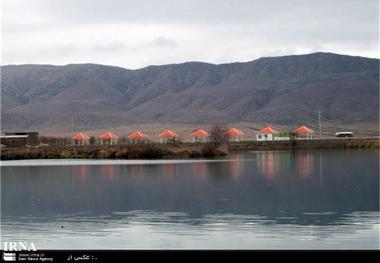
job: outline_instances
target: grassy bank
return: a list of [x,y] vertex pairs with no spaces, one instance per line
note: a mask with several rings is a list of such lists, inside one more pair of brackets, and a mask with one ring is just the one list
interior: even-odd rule
[[163,159],[186,158],[203,158],[223,156],[228,155],[228,149],[226,145],[218,146],[211,144],[187,144],[187,143],[172,145],[164,145],[154,143],[150,144],[132,145],[110,146],[81,146],[77,147],[69,146],[53,146],[5,148],[1,149],[1,160],[39,159]]
[[340,138],[338,139],[320,139],[306,140],[284,141],[269,141],[265,142],[261,141],[248,141],[229,143],[229,151],[249,150],[280,150],[303,149],[379,149],[380,143],[379,138]]
[[219,146],[209,143],[195,143],[163,144],[153,143],[149,144],[133,145],[107,146],[90,146],[84,147],[62,146],[24,147],[12,148],[1,148],[1,160],[40,159],[156,159],[207,158],[225,156],[231,151],[250,150],[281,150],[304,149],[379,149],[379,138],[352,138],[348,139],[344,139],[332,139],[308,140],[286,141],[274,141],[264,142],[252,141],[232,142]]

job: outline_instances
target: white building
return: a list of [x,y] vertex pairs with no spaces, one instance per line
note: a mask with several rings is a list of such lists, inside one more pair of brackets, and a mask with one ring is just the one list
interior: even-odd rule
[[257,133],[256,138],[257,141],[273,141],[274,139],[274,135],[279,132],[278,130],[270,127],[267,127],[262,129]]
[[265,128],[264,128],[257,133],[256,138],[257,141],[273,141],[290,140],[290,136],[285,134],[286,136],[282,133],[276,129],[271,127],[267,127]]

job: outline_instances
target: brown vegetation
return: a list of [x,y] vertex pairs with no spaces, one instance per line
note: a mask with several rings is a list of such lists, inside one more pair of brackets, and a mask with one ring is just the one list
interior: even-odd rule
[[362,139],[354,138],[352,139],[306,140],[288,141],[277,141],[263,142],[251,141],[233,142],[226,144],[204,143],[187,143],[165,144],[152,143],[146,144],[130,144],[110,146],[47,146],[31,147],[1,148],[1,160],[36,159],[146,159],[201,158],[219,157],[227,155],[229,151],[246,150],[275,150],[298,149],[312,149],[347,148],[354,149],[358,148],[373,149],[379,149],[380,145],[379,139]]
[[235,151],[236,150],[276,150],[299,149],[327,149],[331,148],[342,149],[354,149],[358,148],[375,149],[379,149],[380,144],[378,138],[354,138],[350,139],[321,139],[305,140],[283,141],[244,141],[236,143],[229,143],[229,150]]
[[132,144],[113,146],[50,146],[28,147],[6,148],[1,148],[1,160],[35,159],[161,159],[165,158],[169,159],[176,158],[195,158],[219,156],[223,156],[227,154],[227,147],[216,146],[212,144],[168,144],[164,145],[153,143],[149,144],[140,144],[136,145]]

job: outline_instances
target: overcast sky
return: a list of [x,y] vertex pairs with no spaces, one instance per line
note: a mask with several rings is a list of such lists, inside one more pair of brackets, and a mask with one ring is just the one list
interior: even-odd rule
[[188,61],[201,61],[213,63],[222,63],[240,61],[249,61],[264,56],[273,56],[293,54],[301,54],[322,51],[379,58],[379,7],[378,0],[253,0],[90,0],[1,0],[2,6],[2,60],[1,65],[30,63],[47,64],[96,63],[120,66],[133,69],[151,65],[177,63]]

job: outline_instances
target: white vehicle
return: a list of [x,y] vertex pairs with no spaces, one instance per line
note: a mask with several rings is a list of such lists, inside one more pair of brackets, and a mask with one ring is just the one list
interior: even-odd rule
[[336,132],[335,135],[337,137],[353,137],[353,132]]

